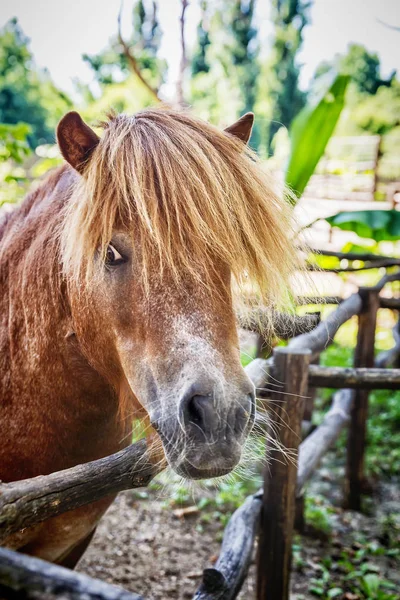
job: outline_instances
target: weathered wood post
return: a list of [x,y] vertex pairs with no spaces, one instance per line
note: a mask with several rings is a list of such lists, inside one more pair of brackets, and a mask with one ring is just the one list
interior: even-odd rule
[[[378,189],[379,180],[378,173],[379,163],[382,156],[382,136],[376,136],[378,137],[375,150],[374,163],[375,163],[373,168],[374,176],[372,188],[371,192],[372,200],[375,200],[375,196]],[[394,199],[393,202],[394,205]]]
[[[348,438],[347,453],[347,462],[345,486],[345,506],[354,510],[360,510],[362,490],[365,482],[364,465],[366,434],[368,410],[368,390],[359,389],[355,392]],[[360,288],[359,292],[363,303],[358,319],[358,332],[354,358],[354,366],[372,368],[374,364],[374,350],[377,313],[379,306],[379,291],[375,289]]]
[[[309,386],[307,396],[305,400],[303,420],[307,422],[311,422],[312,420],[317,389],[317,388]],[[320,355],[318,355],[310,361],[310,364],[320,365]]]
[[[303,433],[303,437],[309,433],[312,423],[312,419],[317,388],[309,386],[307,392],[304,402],[304,411],[302,419],[303,423],[307,426],[307,433]],[[296,497],[295,512],[295,521],[294,526],[297,531],[301,533],[305,531],[306,524],[305,519],[305,500],[304,493],[302,490],[301,494]],[[310,364],[320,364],[320,355],[316,355],[310,362]]]
[[[257,577],[257,600],[289,600],[289,592],[293,531],[295,515],[295,501],[297,472],[296,457],[301,438],[301,424],[304,411],[304,401],[307,391],[308,369],[311,353],[308,349],[279,348],[274,349],[274,361],[273,372],[274,382],[282,384],[278,391],[272,392],[270,403],[272,425],[268,430],[267,453],[267,466],[265,472],[263,502],[259,539]],[[285,449],[290,455],[284,456]]]
[[[400,310],[397,311],[397,321],[393,329],[393,332],[396,340],[400,340]],[[398,368],[400,368],[400,352],[395,359],[393,363],[393,367]]]

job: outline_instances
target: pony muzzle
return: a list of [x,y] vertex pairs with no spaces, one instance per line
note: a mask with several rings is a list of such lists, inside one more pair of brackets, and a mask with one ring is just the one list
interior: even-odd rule
[[229,473],[239,463],[244,443],[253,425],[255,416],[255,397],[254,388],[250,382],[246,381],[241,390],[238,390],[230,397],[228,389],[224,395],[216,394],[211,387],[197,382],[189,386],[179,402],[177,419],[177,423],[170,420],[155,426],[162,440],[168,461],[172,467],[178,474],[191,479],[200,479],[220,476]]

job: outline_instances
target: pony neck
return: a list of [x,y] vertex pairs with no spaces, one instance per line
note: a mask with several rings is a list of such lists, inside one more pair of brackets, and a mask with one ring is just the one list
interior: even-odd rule
[[[65,284],[61,276],[58,249],[58,231],[64,204],[69,200],[71,187],[75,174],[68,168],[63,167],[54,173],[9,216],[0,225],[0,284],[3,292],[0,296],[0,352],[2,367],[0,381],[0,430],[7,433],[0,441],[0,462],[6,465],[0,479],[9,480],[11,470],[14,480],[64,468],[114,452],[130,441],[125,427],[118,416],[118,398],[111,388],[91,366],[82,353],[75,336],[71,334],[71,319]],[[20,471],[15,478],[15,468]]]

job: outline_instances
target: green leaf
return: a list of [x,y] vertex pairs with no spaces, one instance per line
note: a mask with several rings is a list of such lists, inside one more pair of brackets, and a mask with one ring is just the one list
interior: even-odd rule
[[306,188],[307,184],[326,148],[328,142],[335,128],[344,105],[345,93],[350,78],[346,75],[338,75],[324,96],[314,105],[308,105],[299,113],[292,123],[289,133],[291,142],[291,151],[285,177],[286,183],[299,198]]
[[400,239],[400,212],[395,210],[368,210],[364,211],[349,211],[341,212],[331,217],[325,219],[330,225],[348,231],[352,231],[360,237],[373,239],[378,242],[383,241],[394,241]]
[[324,593],[324,588],[320,586],[316,586],[314,585],[309,588],[310,593],[311,593],[318,596],[322,596]]
[[4,162],[10,159],[18,163],[22,163],[24,159],[30,152],[29,143],[28,145],[27,137],[31,131],[30,126],[25,123],[10,124],[0,123],[0,162]]
[[368,574],[363,577],[362,582],[363,587],[365,592],[369,595],[376,595],[379,590],[381,581],[378,575],[374,574]]
[[342,588],[334,587],[336,588],[331,588],[327,593],[327,597],[330,599],[335,598],[343,593],[343,589]]

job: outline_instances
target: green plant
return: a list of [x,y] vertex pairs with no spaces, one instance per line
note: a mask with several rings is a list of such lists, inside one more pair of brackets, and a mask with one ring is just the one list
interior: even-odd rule
[[395,241],[400,239],[400,212],[396,210],[366,210],[364,211],[344,211],[325,219],[332,227],[336,227],[346,231],[352,231],[362,238],[374,239],[376,242],[385,241]]
[[[364,542],[363,546],[357,551],[350,547],[343,547],[339,557],[327,555],[322,557],[312,565],[317,574],[310,579],[308,589],[310,593],[325,600],[336,598],[343,599],[353,597],[359,600],[398,600],[395,583],[384,577],[380,566],[367,559],[386,551],[375,543],[368,544]],[[302,562],[301,550],[299,550],[300,557],[296,557],[298,561]]]
[[[369,393],[369,411],[366,452],[366,469],[368,475],[391,477],[397,475],[400,471],[400,391],[376,390]],[[336,340],[321,356],[321,365],[326,366],[335,366],[348,367],[352,365],[353,358],[354,336],[356,329],[356,322],[348,322],[340,330]],[[326,411],[327,403],[334,390],[325,389],[320,392],[316,405],[316,409],[313,420],[318,424]],[[346,431],[338,439],[338,450],[343,457],[347,441]],[[376,340],[380,340],[380,333],[384,331],[378,326]]]
[[332,530],[331,516],[334,512],[332,508],[325,500],[322,496],[307,496],[305,500],[305,519],[307,524],[317,531],[321,532],[326,536],[330,537]]
[[289,131],[291,144],[290,156],[286,171],[286,182],[298,198],[302,195],[310,178],[323,154],[337,123],[345,102],[345,94],[349,80],[348,76],[339,74],[320,100],[313,104],[307,105],[297,116],[294,120]]
[[28,141],[28,137],[31,131],[30,126],[23,122],[12,125],[0,122],[0,185],[0,206],[5,203],[10,203],[15,202],[21,198],[25,192],[25,185],[27,182],[26,172],[22,166],[23,161],[31,152]]
[[31,131],[31,127],[27,124],[22,122],[13,125],[2,123],[0,123],[0,162],[4,162],[10,160],[20,164],[30,152],[30,148],[27,139]]

